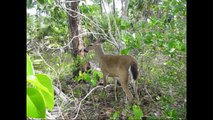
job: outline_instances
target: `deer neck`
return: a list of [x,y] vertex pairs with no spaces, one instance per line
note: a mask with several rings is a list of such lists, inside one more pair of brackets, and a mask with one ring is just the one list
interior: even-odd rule
[[101,57],[105,55],[103,49],[102,45],[100,45],[96,47],[95,50],[96,57],[98,61],[99,61]]

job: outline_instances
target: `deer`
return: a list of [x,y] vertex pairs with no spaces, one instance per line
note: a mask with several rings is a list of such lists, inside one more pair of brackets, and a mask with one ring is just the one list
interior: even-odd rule
[[[93,50],[95,53],[96,58],[100,68],[103,74],[103,85],[106,86],[108,77],[114,77],[118,78],[118,80],[129,101],[130,104],[134,103],[133,102],[133,96],[128,87],[128,79],[129,77],[132,79],[133,77],[133,88],[138,101],[139,99],[136,88],[135,87],[135,82],[137,79],[139,71],[138,70],[138,64],[136,60],[132,56],[128,55],[121,55],[105,54],[103,50],[102,43],[105,41],[101,41],[99,38],[97,41],[90,44],[84,50],[88,52]],[[130,71],[131,75],[130,77],[129,71]],[[116,86],[115,84],[115,88],[116,90]],[[116,82],[117,84],[117,81]]]

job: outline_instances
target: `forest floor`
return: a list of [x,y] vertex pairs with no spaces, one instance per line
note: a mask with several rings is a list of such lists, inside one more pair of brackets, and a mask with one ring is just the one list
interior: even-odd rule
[[[114,80],[111,78],[108,79],[107,87],[102,86],[103,81],[102,78],[98,81],[96,86],[94,86],[90,83],[82,80],[78,81],[71,77],[72,72],[70,69],[70,57],[64,57],[63,55],[63,60],[60,65],[55,64],[55,61],[59,61],[61,60],[49,59],[45,59],[47,63],[54,68],[59,74],[56,75],[54,71],[51,71],[47,65],[43,64],[35,64],[35,67],[40,68],[40,70],[36,69],[37,73],[42,72],[49,74],[53,78],[53,82],[55,87],[55,106],[53,111],[48,111],[47,117],[51,118],[60,119],[65,119],[65,120],[74,118],[78,120],[86,119],[101,120],[112,119],[123,120],[130,119],[133,114],[133,110],[132,105],[128,104],[125,94],[118,82],[116,91],[117,95],[117,100],[115,100],[114,84]],[[137,80],[137,84],[139,97],[139,104],[137,104],[143,112],[143,119],[153,120],[160,119],[186,119],[186,89],[183,77],[178,74],[180,81],[164,81],[164,79],[168,79],[165,75],[161,75],[158,79],[154,78],[159,74],[156,67],[156,72],[150,73],[146,71],[153,71],[147,68],[143,64],[144,68],[141,70],[145,74],[141,74]],[[133,88],[131,83],[129,81],[129,88],[133,95],[134,96]],[[44,56],[44,58],[49,58],[48,56]],[[161,66],[159,69],[163,69]],[[164,74],[169,74],[165,72]],[[151,65],[151,63],[148,64]]]

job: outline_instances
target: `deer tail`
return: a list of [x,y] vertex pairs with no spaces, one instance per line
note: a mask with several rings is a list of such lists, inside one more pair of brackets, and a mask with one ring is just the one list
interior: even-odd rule
[[134,80],[136,80],[138,76],[138,67],[136,62],[134,61],[133,61],[130,63],[132,75]]

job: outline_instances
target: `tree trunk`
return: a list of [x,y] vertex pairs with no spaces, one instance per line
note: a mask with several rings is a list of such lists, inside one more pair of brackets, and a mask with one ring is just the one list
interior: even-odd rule
[[79,1],[75,0],[71,0],[73,1],[77,1],[76,2],[72,2],[70,6],[69,7],[74,11],[69,11],[69,25],[71,33],[71,40],[73,37],[73,41],[70,43],[73,45],[71,45],[73,48],[72,52],[71,52],[74,57],[77,57],[77,55],[84,56],[84,51],[82,49],[84,48],[82,38],[79,36],[80,37],[75,37],[78,36],[80,32],[80,20],[79,15],[75,12],[79,12],[78,4],[79,6]]
[[[73,39],[70,46],[72,46],[73,49],[72,49],[71,53],[73,57],[73,58],[76,62],[76,66],[74,70],[73,71],[73,77],[78,76],[79,71],[86,72],[89,68],[90,70],[90,66],[89,62],[82,65],[79,59],[75,59],[78,57],[76,56],[84,57],[85,53],[84,50],[83,41],[81,36],[79,36],[79,33],[81,33],[80,16],[78,13],[79,13],[79,9],[78,4],[79,6],[79,1],[77,0],[72,0],[70,1],[75,1],[77,2],[72,2],[67,5],[68,8],[72,10],[67,11],[69,12],[68,18],[69,20],[69,26],[71,34],[70,33],[71,37],[69,38]],[[66,0],[69,1],[71,0]]]
[[127,14],[128,8],[129,0],[125,0],[125,4],[124,8],[122,12],[122,18],[126,20],[127,20]]
[[115,17],[115,0],[113,0],[113,13]]
[[121,11],[123,11],[123,0],[121,0]]
[[103,10],[102,5],[102,0],[100,0],[100,4],[101,14],[102,16],[102,8]]

